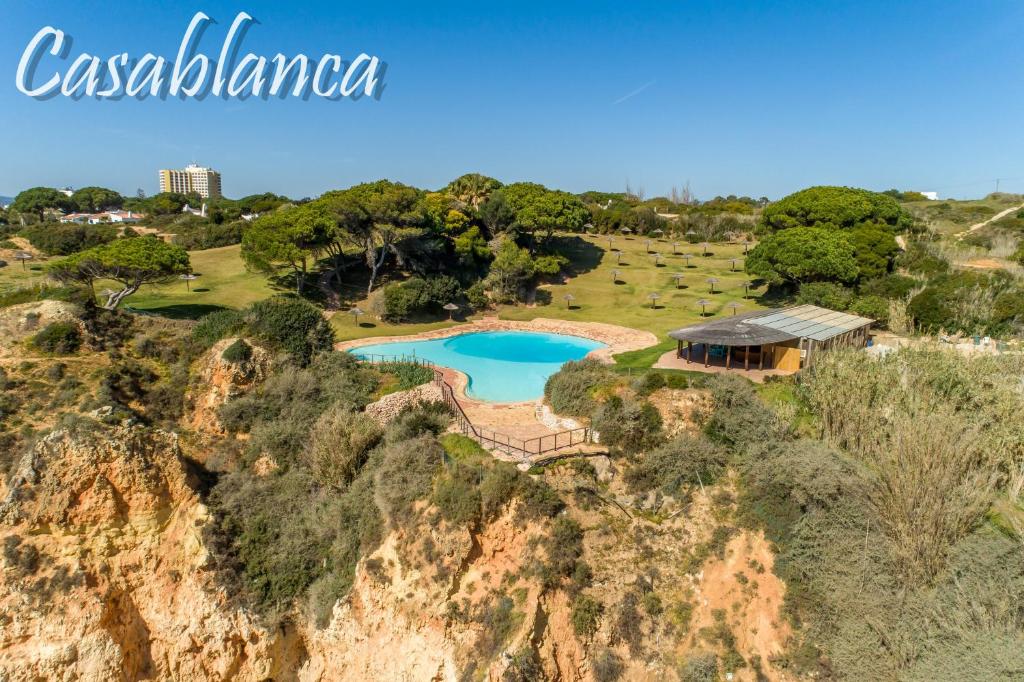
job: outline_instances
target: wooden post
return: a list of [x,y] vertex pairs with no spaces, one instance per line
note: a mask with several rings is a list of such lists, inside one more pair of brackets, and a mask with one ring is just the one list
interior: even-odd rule
[[749,370],[749,346],[744,346],[744,370],[747,371]]
[[709,366],[709,346],[706,341],[704,344],[705,353],[704,351],[704,366],[707,367]]
[[726,346],[726,359],[725,366],[727,370],[731,368],[731,354],[732,346]]
[[763,370],[764,358],[766,348],[763,343],[760,347],[759,357],[758,370]]
[[693,341],[687,341],[687,364],[690,364],[692,360],[693,345]]

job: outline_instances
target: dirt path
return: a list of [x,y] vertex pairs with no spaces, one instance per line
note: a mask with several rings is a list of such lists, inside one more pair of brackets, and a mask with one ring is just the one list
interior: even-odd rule
[[999,220],[1013,212],[1024,209],[1024,204],[1017,206],[1008,208],[998,213],[987,220],[974,224],[965,230],[958,233],[955,236],[958,241],[963,239],[964,237],[973,232],[982,228],[991,223]]

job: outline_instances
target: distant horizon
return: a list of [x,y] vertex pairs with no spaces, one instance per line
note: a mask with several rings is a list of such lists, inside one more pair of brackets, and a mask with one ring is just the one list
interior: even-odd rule
[[[1024,69],[1024,5],[996,0],[983,3],[865,2],[819,6],[786,0],[768,6],[740,1],[624,4],[599,0],[580,7],[528,2],[496,7],[455,1],[432,6],[401,0],[381,6],[345,5],[316,0],[293,6],[254,0],[242,6],[218,0],[188,6],[114,2],[107,11],[69,0],[41,4],[15,3],[5,9],[4,41],[0,41],[0,125],[7,132],[0,184],[8,193],[34,186],[106,186],[128,195],[157,190],[157,170],[196,160],[221,171],[227,197],[270,191],[298,198],[381,178],[434,189],[465,172],[480,172],[505,182],[530,181],[573,192],[623,190],[627,183],[657,197],[687,183],[699,199],[732,194],[775,199],[813,184],[937,192],[944,198],[982,197],[995,190],[1024,193],[1024,136],[1017,134],[1024,112],[1024,89],[1016,83]],[[33,36],[48,25],[74,38],[66,58],[43,55],[35,83],[66,72],[76,56],[157,55],[173,60],[190,21],[199,10],[214,20],[198,45],[215,59],[235,15],[244,10],[256,20],[240,44],[240,55],[377,55],[387,65],[379,98],[217,97],[121,99],[55,96],[42,102],[18,91],[15,74]]]
[[[436,184],[424,185],[407,182],[395,177],[377,178],[367,178],[353,183],[327,188],[319,192],[291,194],[277,190],[272,187],[243,192],[223,191],[223,198],[236,199],[257,194],[270,193],[285,196],[291,199],[315,198],[327,191],[346,188],[359,183],[387,179],[430,191],[439,190],[462,173]],[[79,189],[83,187],[94,186],[104,187],[118,192],[124,197],[134,197],[139,189],[143,189],[147,197],[160,193],[157,188],[151,191],[145,187],[137,187],[131,190],[127,190],[101,182],[90,182],[78,185],[68,183],[44,184],[21,188],[14,192],[0,191],[0,198],[14,198],[21,192],[32,187],[42,186],[57,189]],[[922,188],[906,186],[884,187],[869,187],[857,186],[863,189],[880,192],[891,190],[927,192],[937,191],[939,195],[938,200],[980,200],[995,192],[994,181],[989,181],[993,184],[988,190],[969,194],[948,194],[926,187]],[[695,189],[692,182],[689,187],[698,201],[707,201],[719,196],[744,196],[756,199],[766,196],[770,201],[775,201],[789,194],[814,185],[825,185],[834,183],[816,183],[795,188],[790,192],[776,196],[760,193],[730,192],[702,195]],[[518,179],[507,181],[498,177],[503,184],[510,184],[514,182],[539,182],[553,189],[564,190],[578,195],[589,191],[615,193],[625,193],[625,187],[611,189],[591,187],[579,189],[550,185],[531,178]],[[634,190],[643,189],[645,200],[661,197],[667,198],[671,192],[671,186],[664,192],[653,193],[642,188],[633,187]],[[221,173],[225,186],[230,187],[230,181],[217,166],[200,162],[200,164]],[[1007,194],[1024,194],[1024,191],[1015,191],[1001,186],[998,191]],[[184,168],[185,164],[174,166],[164,166],[170,168]],[[479,172],[470,170],[465,173]],[[977,185],[982,183],[971,183]]]

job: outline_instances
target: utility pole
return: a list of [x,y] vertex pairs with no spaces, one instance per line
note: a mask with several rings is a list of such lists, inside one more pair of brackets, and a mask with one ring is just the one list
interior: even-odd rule
[[998,193],[999,193],[1000,184],[1000,180],[998,177],[996,180],[996,187],[995,192]]

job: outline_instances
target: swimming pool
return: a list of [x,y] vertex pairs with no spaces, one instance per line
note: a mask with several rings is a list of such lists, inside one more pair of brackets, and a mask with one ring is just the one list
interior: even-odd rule
[[468,333],[445,338],[415,341],[382,343],[353,348],[348,351],[359,357],[375,354],[394,356],[412,356],[461,371],[469,377],[467,395],[483,400],[497,402],[515,402],[532,400],[541,396],[547,379],[567,361],[581,359],[593,350],[606,347],[604,343],[576,336],[547,333],[508,331],[488,331]]

